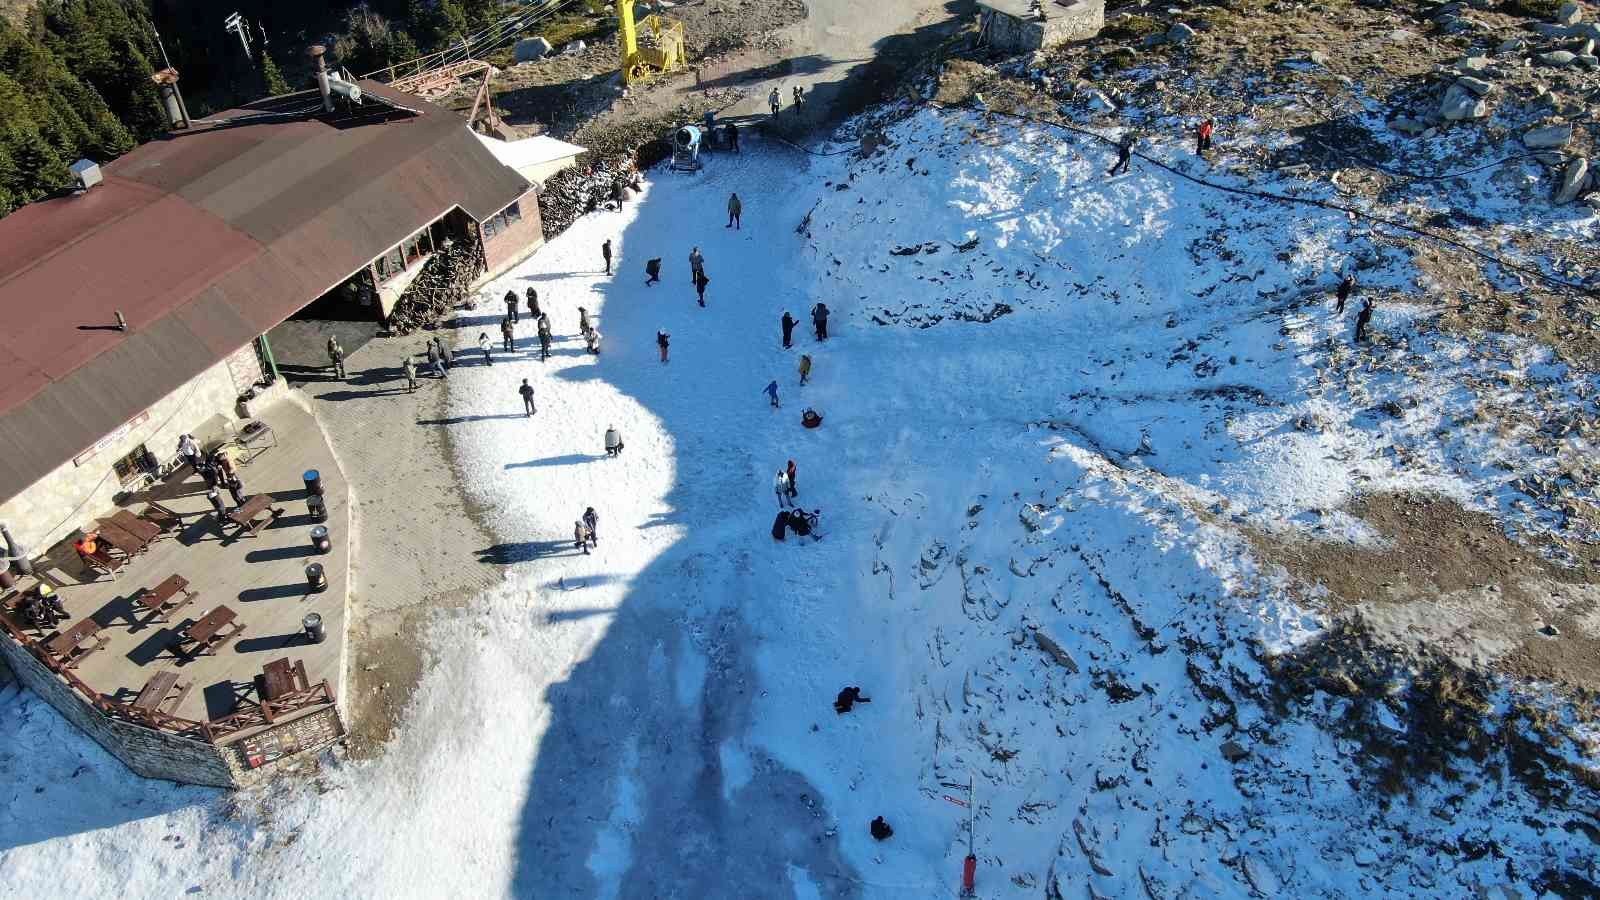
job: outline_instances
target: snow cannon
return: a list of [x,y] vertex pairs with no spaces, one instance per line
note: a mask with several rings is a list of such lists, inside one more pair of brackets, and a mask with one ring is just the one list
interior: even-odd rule
[[673,153],[671,168],[676,171],[697,171],[701,169],[699,155],[702,139],[702,130],[694,125],[684,125],[677,129],[672,139]]

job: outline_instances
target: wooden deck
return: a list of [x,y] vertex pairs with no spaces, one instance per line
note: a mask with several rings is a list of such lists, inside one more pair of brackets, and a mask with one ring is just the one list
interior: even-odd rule
[[[79,571],[70,561],[51,575],[65,583],[58,591],[69,615],[63,627],[87,618],[98,624],[107,646],[82,658],[73,672],[105,698],[130,705],[156,674],[168,668],[194,687],[167,714],[204,723],[261,704],[259,677],[267,663],[285,657],[303,664],[308,681],[341,686],[345,643],[350,529],[347,486],[316,419],[288,400],[266,410],[260,418],[273,428],[278,443],[239,469],[247,494],[270,494],[272,508],[282,512],[253,538],[234,524],[224,522],[221,535],[206,496],[204,482],[184,467],[167,482],[135,495],[125,506],[137,514],[152,499],[182,516],[183,524],[120,567],[114,581],[108,574]],[[181,632],[219,606],[229,606],[245,629],[211,655],[192,656],[176,650]],[[312,545],[302,473],[317,468],[324,482],[332,552],[318,555]],[[182,576],[196,597],[163,622],[135,599],[140,590],[154,590],[172,575]],[[305,640],[301,618],[312,611],[321,615],[327,638],[317,645]],[[323,565],[329,583],[324,591],[310,592],[304,569],[312,561]],[[81,526],[88,527],[115,510],[85,510]]]

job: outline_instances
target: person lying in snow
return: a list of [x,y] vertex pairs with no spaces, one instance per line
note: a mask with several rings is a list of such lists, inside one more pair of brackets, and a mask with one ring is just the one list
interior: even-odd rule
[[822,422],[822,417],[812,409],[807,408],[802,415],[802,425],[807,428],[818,428]]
[[849,686],[840,691],[834,704],[835,713],[842,714],[850,712],[855,703],[870,703],[870,698],[861,695],[861,689],[856,686]]
[[870,824],[869,829],[873,838],[879,841],[885,840],[893,835],[893,829],[885,820],[882,816],[877,816]]

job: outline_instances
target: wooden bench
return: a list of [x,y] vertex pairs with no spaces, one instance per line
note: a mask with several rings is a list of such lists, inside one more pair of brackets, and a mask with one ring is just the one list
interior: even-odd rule
[[180,634],[175,649],[191,643],[195,646],[185,652],[188,656],[213,655],[245,629],[244,623],[235,623],[236,613],[226,606],[218,606],[194,622]]
[[153,718],[149,713],[163,713],[170,715],[180,707],[193,685],[193,680],[180,682],[178,672],[163,669],[150,678],[131,705],[132,709],[148,718]]
[[125,509],[119,509],[109,518],[102,518],[97,521],[103,526],[110,525],[127,532],[142,540],[148,545],[163,536],[164,531],[159,525],[137,516]]
[[154,614],[153,621],[168,621],[170,614],[189,604],[199,595],[189,589],[189,583],[181,575],[173,574],[152,589],[142,591],[136,596],[136,601],[141,607]]
[[156,502],[150,501],[141,515],[143,519],[156,525],[164,531],[169,530],[176,530],[182,526],[182,518],[178,513]]
[[91,570],[99,569],[107,573],[115,580],[118,571],[127,564],[128,560],[127,556],[113,557],[104,545],[98,545],[92,553],[77,549],[80,561]]
[[248,498],[243,505],[228,514],[228,520],[239,527],[238,535],[248,534],[255,538],[275,516],[271,512],[272,497],[266,494],[257,494]]
[[113,548],[127,557],[132,557],[144,552],[148,547],[150,542],[113,524],[102,521],[98,530],[99,541]]
[[50,654],[65,664],[67,668],[76,668],[82,659],[104,647],[108,643],[108,639],[97,636],[102,627],[91,618],[86,618],[45,643],[45,648]]

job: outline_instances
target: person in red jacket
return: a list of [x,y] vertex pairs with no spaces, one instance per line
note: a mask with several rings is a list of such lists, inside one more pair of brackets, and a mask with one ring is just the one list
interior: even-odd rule
[[1197,130],[1197,155],[1201,155],[1212,148],[1212,137],[1214,130],[1214,125],[1211,119],[1207,117],[1199,126]]

